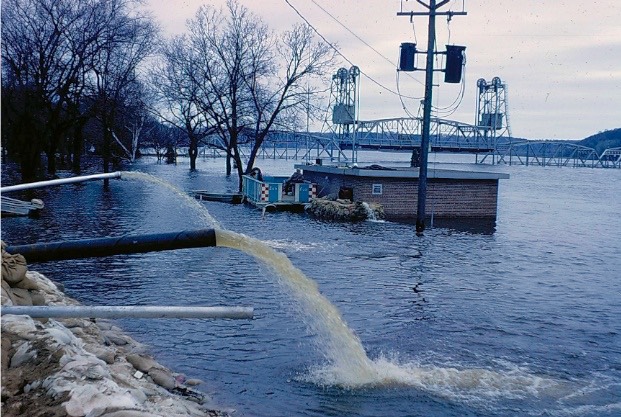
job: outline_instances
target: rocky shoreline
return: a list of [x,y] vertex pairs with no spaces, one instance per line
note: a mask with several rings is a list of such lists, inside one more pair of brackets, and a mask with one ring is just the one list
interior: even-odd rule
[[[160,364],[147,354],[145,346],[132,339],[110,321],[98,319],[34,319],[25,315],[3,315],[1,321],[2,339],[2,384],[1,391],[3,416],[58,416],[117,417],[180,416],[184,417],[207,416],[230,416],[233,410],[219,409],[208,396],[193,388],[203,382],[173,372]],[[25,260],[20,254],[7,254],[2,246],[2,306],[19,305],[79,305],[77,301],[66,296],[60,287],[40,273],[28,270]]]

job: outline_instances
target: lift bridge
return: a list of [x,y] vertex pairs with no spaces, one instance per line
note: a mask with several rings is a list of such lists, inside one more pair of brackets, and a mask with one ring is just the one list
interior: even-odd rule
[[[430,129],[430,152],[466,153],[475,154],[474,163],[481,163],[536,166],[559,166],[621,168],[621,148],[608,149],[600,155],[592,148],[582,146],[569,142],[542,141],[538,142],[512,138],[509,120],[507,85],[497,76],[490,81],[481,78],[477,82],[478,100],[474,124],[439,118],[432,118]],[[410,151],[421,146],[422,118],[416,117],[389,118],[374,120],[359,120],[358,111],[359,69],[354,66],[349,69],[341,68],[332,76],[331,97],[323,127],[321,132],[302,132],[274,131],[269,134],[257,154],[258,158],[305,160],[309,162],[319,159],[355,164],[358,150]],[[239,148],[242,156],[251,154],[252,138]]]
[[[443,119],[431,119],[431,152],[464,153],[476,154],[475,163],[554,167],[621,168],[621,147],[607,149],[600,155],[592,148],[568,142],[552,141],[532,141],[521,139],[494,137],[478,127],[459,122]],[[351,152],[353,145],[358,149],[397,151],[410,151],[420,146],[420,138],[421,118],[394,118],[359,122],[355,140],[353,135],[347,140],[337,140],[333,134],[277,131],[271,133],[260,149],[256,157],[266,159],[292,159],[313,162],[317,159],[325,159],[347,163],[355,162]],[[203,150],[203,156],[223,156],[222,152],[206,146]],[[240,151],[244,157],[250,154],[251,140],[240,146]]]
[[[432,152],[465,153],[475,154],[475,163],[505,164],[510,165],[607,168],[621,168],[621,148],[611,148],[598,155],[595,149],[568,142],[556,141],[532,141],[507,137],[496,137],[486,129],[460,122],[437,118],[431,120],[430,148]],[[306,160],[310,162],[320,158],[347,163],[355,162],[351,151],[353,145],[358,149],[397,151],[410,151],[420,146],[421,140],[420,132],[422,120],[418,118],[396,118],[357,122],[356,134],[342,137],[324,133],[289,132],[279,131],[272,132],[259,151],[257,158]],[[250,155],[250,142],[241,149],[243,155]]]
[[[277,131],[270,133],[257,156],[265,158],[288,159],[308,159],[325,158],[348,162],[352,160],[351,153],[352,148],[375,150],[401,150],[410,151],[421,146],[421,133],[422,118],[395,118],[365,121],[358,121],[352,133],[347,135],[337,135],[320,132],[314,133]],[[495,147],[493,138],[480,134],[475,126],[459,122],[442,119],[432,119],[431,124],[432,137],[431,144],[432,151],[439,152],[463,152],[487,154],[493,152]]]
[[[359,78],[360,72],[357,66],[353,66],[349,69],[341,68],[333,75],[328,110],[321,132],[272,132],[265,141],[257,157],[303,159],[310,160],[320,158],[356,163],[357,150],[365,149],[380,150],[399,150],[410,151],[421,146],[422,118],[413,117],[388,118],[376,120],[359,120],[358,113]],[[495,154],[497,139],[511,133],[508,126],[506,89],[500,78],[496,77],[489,83],[482,79],[478,80],[479,98],[477,105],[477,125],[440,118],[432,118],[430,129],[430,148],[434,152],[473,153],[484,157]]]

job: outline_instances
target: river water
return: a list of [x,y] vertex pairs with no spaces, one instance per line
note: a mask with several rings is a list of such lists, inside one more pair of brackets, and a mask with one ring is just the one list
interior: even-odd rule
[[[271,266],[241,251],[223,247],[140,254],[30,265],[34,269],[64,284],[69,295],[88,305],[214,305],[253,306],[256,314],[253,321],[157,320],[120,320],[120,325],[149,348],[159,361],[173,369],[206,381],[201,387],[221,406],[233,408],[243,416],[621,416],[621,170],[453,165],[509,173],[511,178],[500,182],[498,219],[495,225],[464,224],[436,225],[417,238],[413,225],[390,222],[339,223],[316,220],[299,213],[267,213],[242,205],[193,201],[148,176],[136,175],[113,181],[105,192],[100,181],[24,192],[22,198],[41,198],[47,205],[39,218],[2,218],[2,238],[10,245],[131,234],[167,232],[216,226],[257,239],[287,256],[293,265],[315,283],[320,295],[336,308],[352,338],[360,342],[373,373],[372,379],[346,372],[348,359],[358,347],[337,343],[323,332],[324,310],[302,300],[291,283]],[[130,168],[174,184],[180,190],[204,189],[214,192],[235,191],[238,179],[223,177],[223,159],[200,159],[197,172],[189,172],[187,160],[169,166],[147,159]],[[368,152],[359,154],[359,163],[406,164],[408,154]],[[289,175],[296,160],[259,160],[259,165],[267,175]]]

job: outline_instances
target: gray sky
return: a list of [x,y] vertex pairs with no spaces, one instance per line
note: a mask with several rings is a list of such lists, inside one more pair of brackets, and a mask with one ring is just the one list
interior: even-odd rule
[[[442,15],[437,18],[437,49],[444,50],[447,43],[467,46],[466,85],[463,100],[456,112],[446,118],[474,124],[477,97],[476,82],[480,77],[489,81],[497,75],[507,84],[510,123],[513,136],[534,139],[581,139],[603,130],[621,127],[621,1],[617,0],[547,0],[453,0],[441,10],[461,11],[463,3],[468,16],[454,16],[449,24]],[[400,43],[416,41],[422,51],[427,48],[427,17],[414,17],[413,25],[408,17],[397,16],[397,11],[422,11],[423,7],[415,1],[288,0],[330,42],[337,45],[342,54],[376,82],[393,91],[397,90],[396,68]],[[361,80],[360,101],[360,119],[365,120],[406,116],[418,112],[419,100],[403,99],[404,109],[400,98],[363,76]],[[168,34],[184,32],[186,19],[191,18],[201,4],[224,5],[226,0],[147,0],[146,5],[154,14]],[[283,31],[302,20],[285,0],[239,0],[276,31]],[[424,72],[418,71],[399,76],[399,91],[404,96],[423,97]],[[439,72],[437,78],[438,87],[434,88],[434,104],[439,107],[449,107],[459,94],[459,85],[445,84]],[[350,64],[343,60],[342,66],[349,68]],[[421,67],[424,61],[422,55],[419,59]]]

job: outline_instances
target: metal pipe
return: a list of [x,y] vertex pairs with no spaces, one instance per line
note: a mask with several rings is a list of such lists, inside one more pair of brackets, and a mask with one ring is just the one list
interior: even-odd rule
[[28,183],[4,187],[0,188],[0,192],[3,193],[13,191],[20,191],[28,189],[59,185],[68,184],[93,180],[117,178],[121,178],[121,172],[117,172],[97,174],[51,180]]
[[40,262],[108,256],[122,254],[144,253],[154,251],[159,251],[216,246],[216,235],[214,229],[203,229],[195,231],[189,231],[133,236],[127,236],[104,238],[100,238],[72,241],[43,243],[37,244],[9,246],[5,248],[7,252],[13,254],[22,254],[28,262]]
[[1,315],[9,314],[18,315],[27,315],[33,318],[104,318],[108,319],[127,318],[196,318],[219,319],[253,319],[253,307],[195,307],[173,306],[2,306]]

